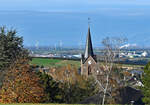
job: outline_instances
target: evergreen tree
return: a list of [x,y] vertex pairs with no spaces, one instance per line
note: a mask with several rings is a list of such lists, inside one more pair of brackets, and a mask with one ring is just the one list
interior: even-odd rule
[[23,48],[23,38],[21,37],[16,36],[17,33],[16,30],[10,29],[12,30],[6,30],[6,28],[4,27],[0,27],[0,70],[4,70],[4,68],[8,67],[11,63],[15,62],[15,61],[18,57],[20,58],[22,56],[26,56],[28,55],[27,51]]
[[44,102],[53,103],[59,103],[64,102],[62,100],[62,96],[60,95],[61,91],[62,93],[61,88],[59,88],[60,83],[55,81],[51,76],[45,73],[37,72],[37,74],[40,78],[40,82],[44,88],[45,94],[46,94],[44,100]]
[[144,86],[142,87],[142,91],[144,95],[143,102],[147,104],[150,104],[150,62],[145,66],[144,71],[144,73],[142,77],[142,81]]

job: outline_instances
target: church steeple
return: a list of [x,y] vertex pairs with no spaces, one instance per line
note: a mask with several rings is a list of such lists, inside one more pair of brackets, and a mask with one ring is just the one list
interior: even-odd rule
[[84,57],[86,59],[90,56],[94,57],[92,56],[94,56],[92,44],[91,35],[90,30],[90,26],[88,26],[88,31],[86,43],[86,47]]
[[88,26],[88,31],[87,35],[86,44],[85,52],[86,53],[82,54],[81,61],[81,75],[89,76],[90,75],[95,72],[98,68],[97,67],[97,59],[95,54],[94,56],[93,50],[91,36],[90,30],[90,26]]

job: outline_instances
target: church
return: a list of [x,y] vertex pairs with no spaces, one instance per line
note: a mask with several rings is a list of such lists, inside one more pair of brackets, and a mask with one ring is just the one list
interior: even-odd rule
[[90,30],[90,26],[88,26],[88,30],[86,42],[86,45],[84,54],[81,55],[81,75],[87,76],[87,77],[96,71],[97,60],[96,55],[94,55],[92,43],[91,34]]

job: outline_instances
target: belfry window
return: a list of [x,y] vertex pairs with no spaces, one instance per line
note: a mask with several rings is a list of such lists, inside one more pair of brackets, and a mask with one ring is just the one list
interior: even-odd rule
[[89,76],[92,72],[91,71],[91,66],[88,66],[88,74]]

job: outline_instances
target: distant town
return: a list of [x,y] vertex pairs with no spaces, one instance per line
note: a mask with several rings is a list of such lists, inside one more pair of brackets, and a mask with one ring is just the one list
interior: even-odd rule
[[[84,53],[84,48],[58,48],[56,49],[52,47],[27,47],[27,49],[28,49],[30,53],[30,57],[34,57],[49,58],[54,58],[58,59],[56,58],[67,59],[71,59],[80,60],[81,58],[81,54]],[[121,49],[118,55],[119,56],[121,60],[125,61],[127,61],[123,63],[125,63],[129,62],[129,64],[136,63],[136,64],[140,64],[142,65],[147,64],[147,63],[150,59],[150,49],[131,48]],[[94,48],[94,51],[97,56],[102,56],[103,50],[102,48]]]

